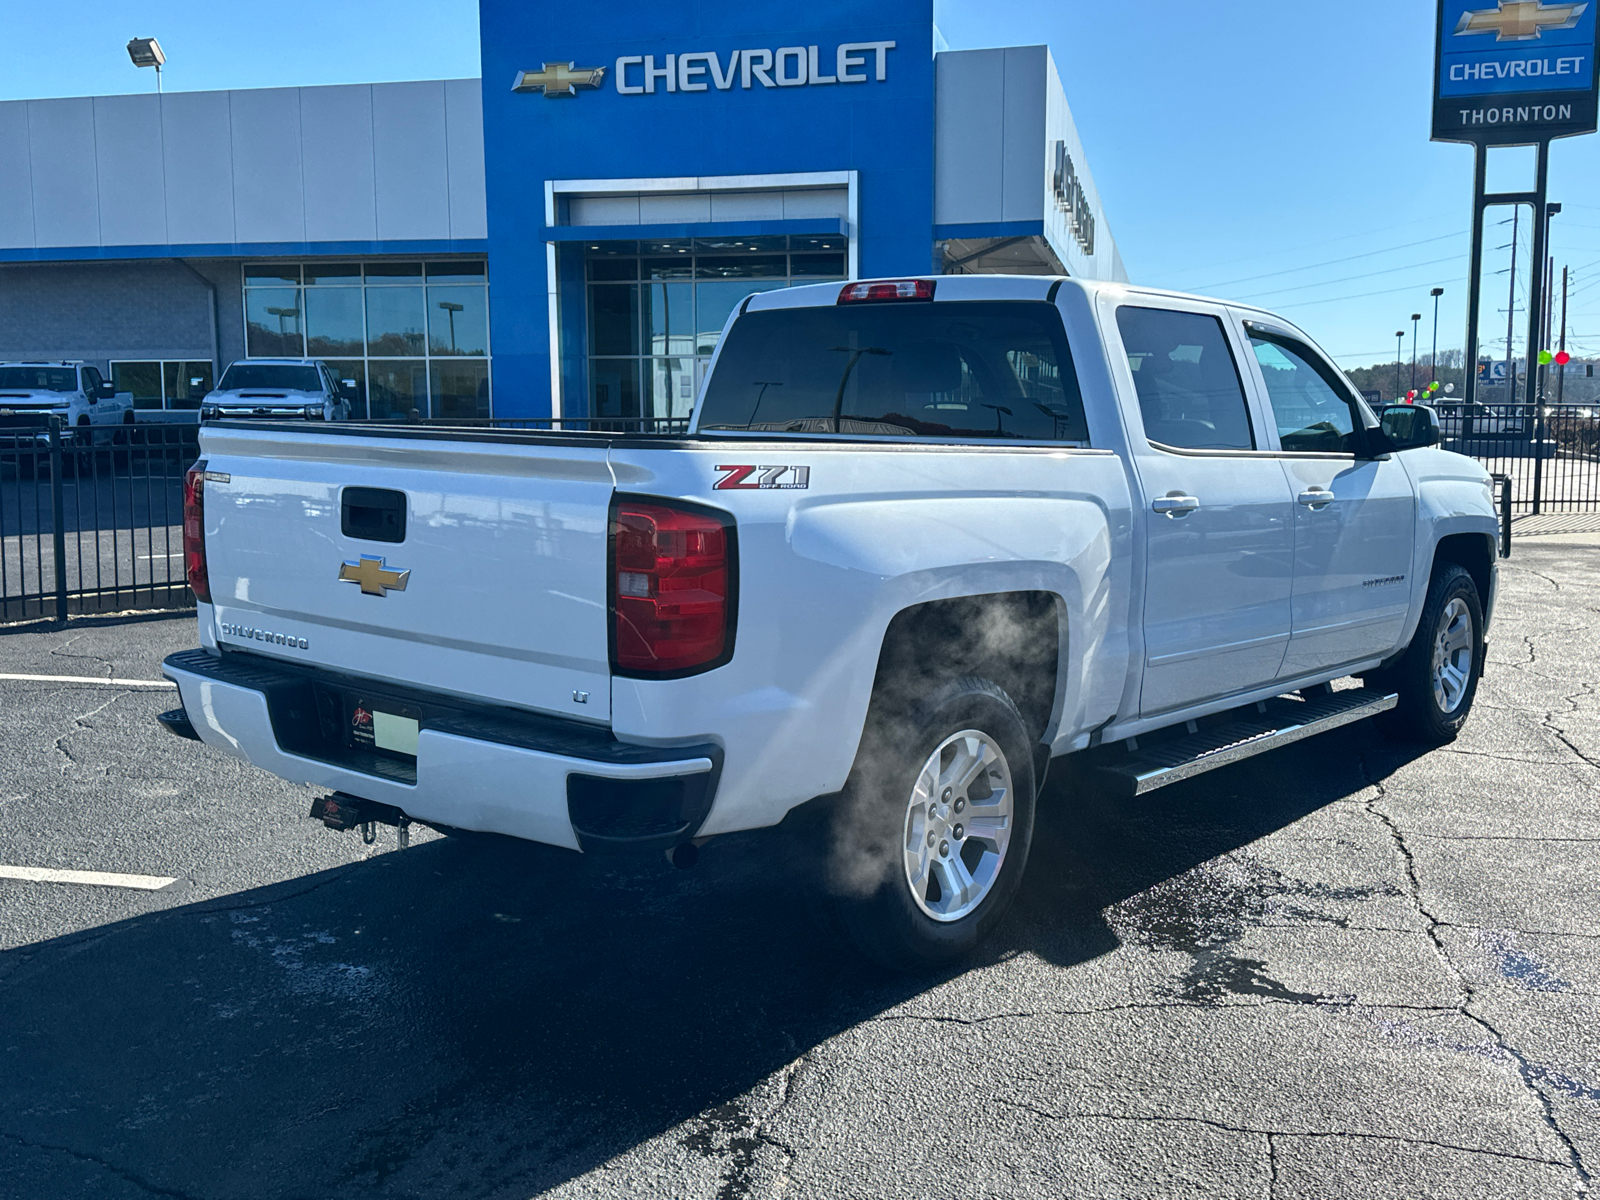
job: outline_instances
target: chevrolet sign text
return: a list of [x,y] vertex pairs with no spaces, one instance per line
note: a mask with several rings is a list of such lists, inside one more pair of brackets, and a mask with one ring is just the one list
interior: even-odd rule
[[725,64],[717,52],[666,54],[660,61],[653,55],[618,57],[614,75],[617,92],[624,95],[654,94],[660,89],[670,93],[760,87],[775,88],[869,82],[869,77],[883,83],[887,78],[887,55],[897,45],[893,40],[841,44],[829,54],[816,45],[732,51]]

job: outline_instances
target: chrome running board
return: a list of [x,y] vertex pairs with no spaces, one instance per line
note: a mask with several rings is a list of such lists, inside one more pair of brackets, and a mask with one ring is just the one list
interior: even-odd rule
[[1393,709],[1398,702],[1398,695],[1353,689],[1299,699],[1280,697],[1250,709],[1237,710],[1226,722],[1168,742],[1131,751],[1125,759],[1098,766],[1102,779],[1129,796],[1136,796]]

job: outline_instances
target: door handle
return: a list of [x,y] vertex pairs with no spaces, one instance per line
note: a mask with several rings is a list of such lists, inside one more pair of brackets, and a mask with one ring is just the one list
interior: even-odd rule
[[1336,497],[1331,491],[1318,487],[1312,487],[1298,496],[1298,503],[1314,510],[1319,510],[1334,501]]
[[1171,520],[1187,516],[1199,509],[1201,503],[1198,499],[1179,492],[1171,492],[1165,496],[1155,499],[1152,506],[1154,512],[1165,515]]

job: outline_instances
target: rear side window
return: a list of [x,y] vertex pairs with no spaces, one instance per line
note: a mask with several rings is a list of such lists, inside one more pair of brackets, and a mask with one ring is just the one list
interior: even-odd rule
[[1156,444],[1182,449],[1209,450],[1251,450],[1254,443],[1242,382],[1220,319],[1211,315],[1128,306],[1117,309],[1118,324],[1137,391],[1147,439]]
[[924,302],[845,305],[748,313],[736,321],[715,365],[703,403],[699,429],[940,438],[1048,441],[1087,444],[1088,435],[1077,378],[1058,310],[1045,302]]

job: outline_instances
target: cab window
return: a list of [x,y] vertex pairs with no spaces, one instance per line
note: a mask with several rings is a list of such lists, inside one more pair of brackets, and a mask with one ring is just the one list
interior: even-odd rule
[[1291,339],[1251,331],[1251,343],[1260,367],[1284,452],[1355,453],[1358,427],[1353,399],[1326,376],[1331,370],[1310,349]]
[[848,304],[750,312],[736,320],[722,348],[702,402],[699,429],[922,438],[1045,441],[1087,445],[1088,433],[1078,381],[1059,312],[1052,304],[1031,301]]
[[86,397],[92,398],[96,396],[102,380],[98,370],[93,367],[83,367],[82,372],[82,390]]

